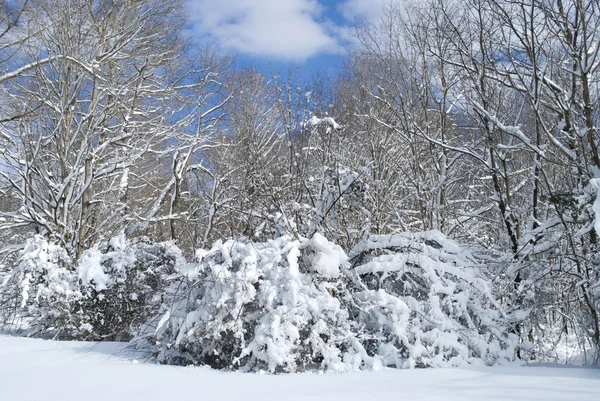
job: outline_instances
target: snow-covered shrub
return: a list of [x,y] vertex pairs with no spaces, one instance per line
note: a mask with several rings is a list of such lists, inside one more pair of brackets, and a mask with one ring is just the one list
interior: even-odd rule
[[183,283],[175,283],[170,293],[170,305],[148,333],[157,347],[159,360],[165,363],[190,364],[206,364],[216,368],[240,369],[245,371],[266,369],[271,372],[290,372],[311,369],[345,370],[358,368],[361,363],[360,357],[353,349],[353,339],[343,298],[346,294],[339,269],[346,263],[346,256],[341,248],[329,242],[317,233],[311,240],[295,240],[287,235],[263,244],[240,241],[217,242],[210,251],[198,251],[199,265],[187,272]]
[[82,295],[78,287],[78,280],[76,272],[72,269],[73,263],[64,249],[58,245],[51,243],[39,235],[27,241],[16,263],[16,267],[6,275],[0,285],[0,327],[5,330],[31,336],[38,336],[56,338],[70,338],[77,329],[76,319],[74,314]]
[[481,272],[482,267],[468,250],[447,239],[439,232],[431,232],[370,237],[355,249],[350,264],[343,250],[316,233],[310,240],[286,236],[264,243],[241,241],[217,242],[210,251],[198,251],[199,264],[189,269],[165,294],[165,310],[150,320],[146,334],[139,339],[142,345],[149,339],[160,362],[179,364],[206,364],[216,368],[289,372],[310,369],[323,369],[339,371],[377,368],[381,366],[410,367],[450,366],[480,361],[490,364],[513,357],[516,338],[507,332],[509,326],[500,306],[495,301],[490,285]]
[[438,230],[420,233],[372,236],[357,246],[352,253],[352,270],[354,274],[354,305],[351,310],[356,332],[369,355],[380,358],[383,365],[401,367],[428,367],[453,366],[468,362],[482,361],[491,364],[500,359],[513,358],[515,338],[507,333],[507,326],[501,308],[495,301],[488,281],[483,278],[482,267],[468,250],[447,239]]
[[178,364],[205,364],[213,367],[246,371],[293,372],[307,370],[345,371],[383,366],[408,367],[450,366],[481,361],[489,364],[514,356],[515,335],[509,334],[510,321],[495,301],[489,281],[484,278],[485,269],[468,250],[447,239],[440,232],[430,232],[368,237],[353,250],[350,260],[342,249],[317,233],[308,239],[285,235],[267,242],[255,243],[244,240],[219,241],[209,250],[197,251],[198,263],[187,263],[178,248],[170,243],[157,244],[144,240],[128,240],[122,235],[86,251],[78,262],[70,261],[64,249],[39,237],[29,240],[16,265],[0,285],[0,319],[3,328],[30,335],[65,339],[126,340],[137,334],[136,345],[149,345],[160,362]]
[[66,251],[61,247],[37,236],[28,241],[17,262],[16,267],[5,276],[0,286],[0,327],[5,330],[31,336],[65,339],[120,340],[129,340],[137,327],[159,308],[162,303],[161,296],[169,276],[175,273],[177,264],[182,258],[180,251],[170,243],[158,244],[142,240],[131,241],[120,235],[102,246],[96,246],[84,252],[78,263],[70,260]]
[[153,243],[146,240],[127,240],[123,234],[111,239],[102,249],[96,246],[84,253],[79,261],[78,270],[82,293],[80,330],[77,334],[77,338],[121,341],[130,339],[135,331],[151,314],[156,313],[162,302],[161,295],[167,284],[168,278],[176,272],[176,265],[182,258],[180,250],[170,243]]

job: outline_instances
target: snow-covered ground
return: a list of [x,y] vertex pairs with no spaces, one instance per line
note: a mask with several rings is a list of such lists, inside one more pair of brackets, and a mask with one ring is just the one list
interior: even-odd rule
[[365,401],[406,400],[417,401],[438,400],[442,401],[469,400],[485,401],[556,400],[600,401],[600,369],[559,367],[530,367],[510,366],[487,368],[404,370],[391,370],[345,374],[309,374],[269,375],[226,373],[203,368],[163,366],[139,362],[122,351],[122,345],[113,343],[58,342],[0,336],[0,401],[105,401],[228,400],[261,401],[321,400]]

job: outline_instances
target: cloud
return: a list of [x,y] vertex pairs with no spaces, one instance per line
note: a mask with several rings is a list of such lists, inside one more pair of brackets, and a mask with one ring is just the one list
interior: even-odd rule
[[201,35],[217,41],[221,46],[246,54],[265,56],[278,60],[293,61],[301,61],[318,54],[335,52],[340,48],[334,33],[329,27],[331,23],[322,16],[323,9],[317,0],[188,0],[191,13],[190,18],[195,24],[195,31]]

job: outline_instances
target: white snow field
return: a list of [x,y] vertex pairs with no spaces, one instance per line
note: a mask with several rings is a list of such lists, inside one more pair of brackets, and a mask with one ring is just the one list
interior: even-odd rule
[[139,362],[122,351],[123,345],[116,343],[59,342],[0,336],[0,401],[105,401],[228,400],[261,401],[319,400],[368,401],[402,400],[421,401],[435,400],[452,401],[464,400],[493,401],[508,400],[512,401],[559,400],[600,401],[600,369],[594,368],[512,366],[443,369],[402,370],[392,369],[375,372],[363,372],[344,374],[297,374],[269,375],[222,372],[206,368],[165,366]]

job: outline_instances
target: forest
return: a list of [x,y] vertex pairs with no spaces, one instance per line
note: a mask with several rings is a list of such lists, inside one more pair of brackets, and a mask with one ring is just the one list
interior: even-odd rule
[[160,363],[209,366],[225,370],[282,372],[367,370],[381,367],[416,368],[523,361],[600,364],[600,1],[594,0],[409,0],[388,5],[377,23],[355,22],[350,43],[334,73],[315,74],[307,80],[293,68],[286,74],[271,74],[235,63],[235,56],[191,36],[184,0],[0,0],[0,332],[59,340],[126,341]]

